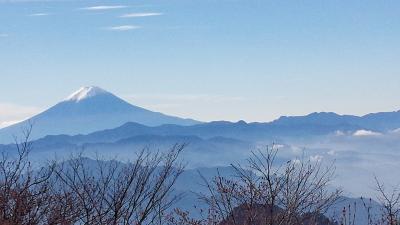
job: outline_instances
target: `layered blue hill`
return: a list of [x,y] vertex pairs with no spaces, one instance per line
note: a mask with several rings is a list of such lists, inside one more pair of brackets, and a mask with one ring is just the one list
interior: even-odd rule
[[156,126],[164,124],[193,125],[200,122],[189,119],[184,119],[167,115],[157,112],[150,111],[140,107],[132,105],[112,94],[100,88],[91,86],[92,87],[84,87],[71,95],[66,99],[45,111],[23,122],[4,128],[0,130],[0,143],[7,143],[13,141],[13,135],[21,135],[21,129],[28,127],[30,123],[33,125],[32,139],[36,139],[47,135],[64,134],[84,134],[100,130],[116,127],[128,122],[135,122],[150,126]]
[[[84,87],[71,95],[63,101],[43,112],[25,121],[0,130],[0,143],[9,143],[13,141],[13,135],[21,136],[21,129],[33,124],[33,130],[31,139],[35,140],[52,134],[53,138],[73,140],[79,143],[101,142],[114,141],[139,135],[191,135],[203,138],[223,137],[254,141],[276,140],[282,137],[305,137],[330,134],[337,131],[352,132],[359,130],[364,130],[378,132],[386,132],[400,128],[400,111],[390,112],[371,113],[364,116],[340,115],[330,112],[313,113],[303,116],[283,116],[271,122],[257,123],[248,123],[241,121],[236,123],[223,121],[204,123],[189,119],[184,119],[155,112],[133,105],[98,87]],[[53,135],[68,135],[64,137],[60,136],[56,137]]]
[[276,120],[271,123],[276,125],[295,126],[305,125],[310,126],[314,125],[323,126],[338,126],[349,125],[375,131],[384,132],[400,128],[400,111],[395,111],[393,112],[385,112],[371,113],[363,116],[343,115],[339,115],[335,113],[331,112],[312,113],[308,115],[304,116],[293,116],[289,117],[283,116]]

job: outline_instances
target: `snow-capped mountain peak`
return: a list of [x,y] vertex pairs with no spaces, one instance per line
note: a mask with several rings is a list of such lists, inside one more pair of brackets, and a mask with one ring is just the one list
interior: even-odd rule
[[94,86],[85,86],[87,87],[83,87],[78,90],[70,95],[69,97],[64,100],[67,101],[73,101],[78,102],[82,100],[96,96],[102,94],[108,93],[108,92],[98,87]]
[[34,133],[30,138],[35,139],[49,135],[68,134],[66,135],[84,134],[117,127],[129,122],[139,123],[148,126],[159,126],[165,124],[188,125],[198,124],[198,121],[171,116],[149,110],[130,104],[117,96],[107,91],[95,86],[89,86],[81,88],[72,94],[67,98],[44,111],[19,123],[0,129],[0,143],[13,143],[13,134],[18,134],[33,122],[35,124]]

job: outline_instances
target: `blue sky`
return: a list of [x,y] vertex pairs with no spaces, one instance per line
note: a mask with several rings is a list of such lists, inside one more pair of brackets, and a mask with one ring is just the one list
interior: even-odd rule
[[400,1],[296,1],[212,0],[88,1],[49,0],[45,1],[0,0],[0,126],[25,118],[46,108],[63,99],[81,86],[96,85],[110,91],[134,104],[165,113],[206,121],[223,120],[269,121],[281,115],[300,115],[315,111],[333,111],[338,113],[359,115],[370,112],[399,110],[400,70]]

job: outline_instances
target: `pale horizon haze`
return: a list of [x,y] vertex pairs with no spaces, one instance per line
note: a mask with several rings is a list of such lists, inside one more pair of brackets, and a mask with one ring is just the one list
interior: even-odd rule
[[48,108],[61,101],[82,86],[98,86],[135,105],[167,114],[204,121],[224,120],[235,121],[239,120],[264,122],[273,120],[284,115],[301,115],[322,111],[343,114],[362,115],[373,112],[394,111],[400,110],[400,43],[400,1],[286,1],[244,0],[173,0],[169,1],[155,0],[144,1],[52,0],[0,0],[0,128],[25,119]]

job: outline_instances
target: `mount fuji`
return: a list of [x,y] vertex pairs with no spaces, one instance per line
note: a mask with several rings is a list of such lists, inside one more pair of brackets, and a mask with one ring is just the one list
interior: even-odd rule
[[92,132],[116,127],[128,122],[134,122],[149,126],[156,126],[165,124],[188,125],[198,124],[200,122],[190,119],[184,119],[167,115],[157,112],[150,111],[140,107],[132,105],[118,97],[98,87],[92,86],[87,87],[83,87],[69,96],[68,98],[39,114],[19,123],[0,129],[0,143],[9,143],[13,141],[13,135],[17,136],[21,135],[21,130],[31,125],[32,123],[33,127],[31,139],[36,139],[47,135],[66,134],[72,135],[75,134],[86,134]]

